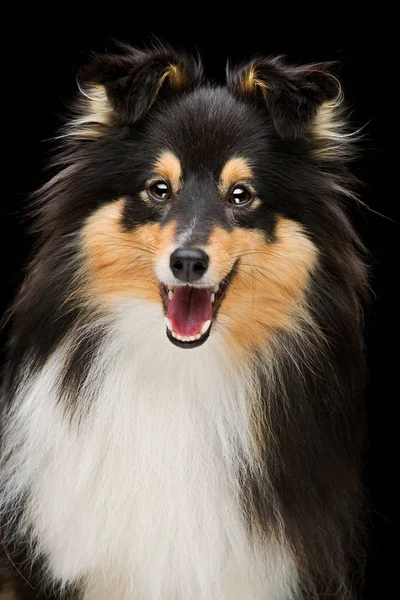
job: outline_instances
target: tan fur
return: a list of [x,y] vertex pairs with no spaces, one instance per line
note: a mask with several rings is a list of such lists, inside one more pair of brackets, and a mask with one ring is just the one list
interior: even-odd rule
[[[254,351],[267,352],[277,330],[285,330],[300,334],[303,323],[314,326],[305,303],[305,293],[308,287],[310,276],[317,262],[318,256],[317,249],[307,237],[299,224],[284,218],[279,218],[273,240],[267,240],[262,232],[235,228],[231,232],[216,226],[204,248],[210,258],[209,276],[216,281],[224,280],[237,260],[236,272],[221,304],[213,327],[221,332],[227,346],[238,364],[252,360]],[[121,218],[125,200],[121,199],[111,204],[104,206],[90,217],[82,233],[82,243],[86,284],[82,294],[93,306],[104,310],[118,302],[139,299],[160,304],[160,319],[162,315],[158,280],[155,274],[155,265],[160,257],[170,255],[174,248],[175,223],[162,228],[157,224],[143,225],[130,232],[122,229]],[[268,420],[257,401],[252,408],[254,451],[261,456],[266,449],[270,433]],[[286,407],[282,398],[282,411]]]
[[182,179],[182,171],[180,162],[177,156],[170,151],[164,150],[158,157],[153,168],[154,174],[159,177],[170,182],[174,193],[178,193],[182,184],[181,177]]
[[104,128],[110,125],[114,118],[114,112],[109,102],[106,91],[104,86],[99,84],[93,84],[81,91],[82,95],[81,100],[81,116],[72,120],[69,126],[69,131],[68,135],[86,139],[96,139],[102,135]]
[[[311,274],[317,262],[317,249],[304,233],[300,225],[291,220],[280,218],[277,224],[274,241],[268,242],[262,233],[237,228],[230,232],[216,227],[211,236],[207,249],[211,259],[211,271],[220,280],[228,274],[236,259],[239,259],[237,271],[223,300],[214,326],[222,331],[228,347],[238,365],[253,359],[253,351],[268,352],[278,329],[300,333],[304,323],[316,328],[305,304],[305,295]],[[273,434],[270,428],[270,420],[259,401],[255,401],[250,408],[252,412],[254,451],[257,456],[262,457],[268,448],[268,441]],[[285,410],[285,399],[282,397],[282,410]],[[271,354],[271,362],[275,358]]]
[[187,78],[185,73],[181,67],[180,69],[177,65],[169,64],[168,69],[166,75],[169,79],[172,85],[177,88],[185,86],[187,83]]
[[310,132],[310,137],[319,144],[313,151],[313,157],[325,160],[337,160],[337,157],[346,158],[348,151],[346,142],[357,136],[360,131],[350,132],[346,131],[346,121],[343,110],[343,95],[340,89],[336,98],[322,103],[315,116],[311,125]]
[[335,123],[335,113],[336,105],[334,101],[325,101],[318,109],[312,125],[312,130],[314,137],[321,139],[325,139],[330,137],[335,131],[336,126]]
[[252,170],[248,160],[242,157],[234,157],[226,162],[221,172],[220,179],[220,191],[223,196],[229,191],[230,187],[236,183],[251,180],[253,176]]
[[307,288],[310,275],[317,261],[317,250],[313,243],[306,237],[300,225],[288,219],[280,218],[277,224],[275,241],[267,243],[263,233],[235,228],[231,233],[217,226],[214,230],[206,249],[210,256],[210,272],[218,281],[227,275],[236,259],[239,259],[237,271],[226,296],[221,305],[218,317],[218,326],[223,328],[229,344],[241,356],[251,350],[265,347],[266,342],[277,329],[292,329],[296,327],[297,321],[296,317],[305,316],[304,293]]
[[82,232],[82,247],[84,256],[86,281],[84,296],[89,298],[95,304],[112,304],[117,301],[139,298],[147,301],[160,302],[158,282],[155,275],[154,265],[156,258],[156,252],[171,252],[175,227],[173,222],[162,228],[157,224],[148,224],[137,228],[131,232],[124,231],[121,224],[121,217],[125,200],[121,199],[113,203],[102,207],[90,217]]
[[158,93],[165,80],[168,79],[171,85],[176,88],[184,87],[187,83],[187,79],[186,74],[183,69],[174,64],[170,63],[158,82],[155,98]]
[[[231,232],[215,226],[207,245],[203,247],[210,257],[209,276],[218,282],[227,276],[236,260],[239,260],[236,274],[221,305],[215,326],[222,329],[230,347],[234,349],[239,358],[255,349],[262,349],[277,329],[296,329],[299,319],[307,319],[304,297],[311,273],[317,262],[317,249],[304,233],[300,225],[288,219],[280,218],[277,224],[274,241],[268,242],[261,232],[236,228]],[[158,282],[155,273],[155,265],[160,256],[167,256],[174,248],[175,223],[162,228],[157,224],[142,225],[131,232],[123,231],[121,218],[124,200],[122,199],[100,209],[90,217],[82,233],[82,245],[85,258],[86,282],[85,296],[97,301],[109,303],[136,298],[154,302],[160,302]]]
[[[219,310],[216,326],[223,328],[230,345],[240,354],[256,348],[262,348],[268,339],[278,328],[289,329],[296,327],[297,317],[304,315],[304,293],[307,288],[310,275],[317,261],[317,249],[304,233],[300,225],[287,219],[279,218],[274,241],[268,243],[262,233],[238,228],[230,232],[215,226],[208,243],[204,248],[210,257],[209,276],[220,282],[229,272],[235,262],[239,258],[237,272]],[[111,302],[117,299],[141,298],[149,301],[160,302],[158,284],[154,269],[157,258],[170,252],[174,247],[174,223],[162,228],[157,224],[146,224],[130,232],[123,231],[121,220],[124,199],[98,209],[88,221],[82,232],[82,243],[86,262],[88,291],[91,297],[99,297]]]
[[257,71],[254,65],[251,65],[240,78],[238,85],[240,91],[244,94],[253,94],[259,89],[263,95],[266,95],[268,88],[267,84],[259,78]]
[[[104,127],[109,126],[115,117],[114,111],[108,99],[105,87],[100,84],[92,84],[81,90],[81,115],[72,120],[69,126],[69,131],[66,136],[75,136],[84,139],[97,139],[104,133]],[[186,84],[187,79],[183,70],[174,64],[169,64],[166,70],[160,78],[151,105],[155,101],[159,91],[166,79],[169,79],[171,85],[177,88],[182,87]]]
[[149,107],[153,105],[157,98],[159,92],[165,80],[168,79],[170,84],[174,87],[178,88],[183,87],[186,83],[187,79],[186,79],[184,71],[176,65],[170,63],[167,68],[161,76],[157,84],[155,92],[149,105]]
[[93,120],[103,125],[109,125],[113,117],[113,111],[109,103],[105,87],[99,84],[92,84],[88,90],[88,114],[93,116]]

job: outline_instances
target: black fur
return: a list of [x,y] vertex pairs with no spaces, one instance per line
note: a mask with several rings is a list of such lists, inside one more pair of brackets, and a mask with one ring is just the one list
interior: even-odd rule
[[261,86],[255,86],[252,92],[241,90],[241,80],[247,76],[248,64],[235,72],[228,72],[228,88],[237,96],[246,98],[253,97],[254,101],[266,104],[271,120],[282,139],[296,139],[303,136],[316,113],[318,108],[324,100],[332,100],[337,94],[337,82],[328,71],[332,64],[328,63],[297,67],[286,65],[280,57],[266,59],[258,58],[253,61],[252,66],[255,78],[260,82]]
[[[105,85],[111,103],[121,121],[129,124],[133,124],[146,114],[156,100],[172,97],[182,92],[182,88],[187,91],[199,86],[202,81],[202,67],[200,61],[196,61],[193,57],[178,53],[172,49],[159,47],[150,52],[141,51],[123,44],[119,44],[120,55],[103,54],[96,56],[89,65],[81,69],[81,77],[83,82],[99,83]],[[172,78],[167,78],[164,82],[163,75],[171,64],[180,72],[181,85]]]
[[[37,211],[38,250],[12,309],[12,330],[3,388],[3,422],[26,364],[33,359],[32,369],[39,368],[80,320],[90,318],[78,298],[70,298],[72,276],[76,271],[76,248],[70,239],[98,206],[121,197],[128,198],[123,223],[127,230],[155,220],[164,224],[175,218],[183,230],[195,213],[201,223],[192,240],[197,245],[207,239],[214,223],[229,231],[234,225],[262,231],[271,240],[278,215],[300,222],[320,252],[320,263],[307,296],[311,314],[325,336],[325,342],[313,338],[313,331],[308,332],[309,345],[307,350],[281,331],[278,335],[287,351],[283,356],[276,388],[271,390],[260,360],[257,373],[262,384],[264,407],[275,435],[263,458],[274,487],[277,506],[273,505],[263,473],[257,481],[243,473],[244,502],[251,521],[259,521],[266,531],[277,526],[278,512],[283,515],[285,530],[297,560],[306,598],[347,599],[343,585],[359,587],[358,575],[362,567],[362,493],[359,480],[363,440],[363,398],[364,370],[361,304],[367,294],[365,269],[361,260],[362,246],[346,215],[346,191],[351,194],[355,183],[345,164],[351,155],[350,138],[343,139],[337,156],[324,161],[318,154],[325,141],[313,138],[310,128],[320,104],[339,95],[338,81],[330,75],[331,65],[287,66],[282,59],[256,59],[252,64],[258,80],[264,85],[245,92],[241,83],[249,64],[228,73],[228,87],[214,87],[204,81],[199,61],[163,48],[144,52],[121,46],[119,53],[96,56],[81,72],[80,85],[104,84],[116,118],[96,139],[68,136],[54,166],[68,170],[60,180],[42,190]],[[262,204],[255,211],[228,209],[217,201],[214,182],[226,161],[236,153],[250,159]],[[159,150],[167,147],[180,156],[186,180],[185,190],[169,211],[140,201],[139,196]],[[62,393],[72,406],[103,332],[82,336],[64,371]],[[171,64],[181,71],[180,79],[163,77]],[[29,579],[30,568],[23,573]]]

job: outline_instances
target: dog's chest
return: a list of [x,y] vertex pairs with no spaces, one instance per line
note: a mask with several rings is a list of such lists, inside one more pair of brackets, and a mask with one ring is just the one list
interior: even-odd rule
[[67,418],[58,400],[54,384],[61,366],[56,355],[31,387],[27,401],[31,415],[30,425],[21,437],[27,436],[25,462],[36,470],[31,485],[29,516],[54,575],[66,583],[84,578],[90,585],[87,598],[115,595],[115,600],[233,599],[232,586],[254,600],[265,597],[267,570],[274,571],[276,562],[285,562],[281,577],[274,575],[270,600],[280,600],[282,585],[286,588],[288,558],[277,546],[261,549],[258,543],[250,538],[242,509],[239,476],[252,460],[253,451],[248,413],[249,381],[210,352],[163,354],[162,343],[150,358],[148,347],[135,356],[133,350],[113,351],[110,339],[106,348],[93,366],[79,401],[88,403],[88,412],[76,424]]

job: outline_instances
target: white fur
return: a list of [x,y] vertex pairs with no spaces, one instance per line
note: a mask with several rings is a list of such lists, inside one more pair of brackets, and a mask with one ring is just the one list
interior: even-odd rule
[[83,577],[87,582],[86,600],[289,600],[296,597],[296,571],[292,558],[283,541],[274,537],[262,542],[255,532],[250,540],[239,500],[238,470],[243,463],[257,470],[250,428],[248,401],[257,392],[250,367],[238,365],[226,349],[216,328],[208,341],[198,349],[184,350],[174,347],[166,338],[160,305],[133,302],[115,310],[115,316],[106,324],[108,332],[80,395],[78,412],[73,419],[58,398],[57,382],[65,355],[74,343],[70,338],[51,358],[39,374],[23,383],[6,434],[6,444],[14,452],[3,470],[4,500],[9,501],[29,489],[29,499],[25,525],[32,528],[40,550],[49,557],[51,575],[65,584]]

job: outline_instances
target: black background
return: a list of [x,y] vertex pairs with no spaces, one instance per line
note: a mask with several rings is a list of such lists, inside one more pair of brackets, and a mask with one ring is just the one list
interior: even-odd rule
[[256,54],[284,54],[296,63],[335,60],[342,62],[341,79],[348,102],[353,110],[353,121],[356,127],[364,126],[363,155],[353,167],[363,182],[361,197],[374,212],[354,206],[352,212],[354,222],[370,253],[371,282],[376,298],[366,314],[369,379],[367,402],[369,422],[369,443],[366,458],[365,483],[370,501],[370,535],[369,556],[363,600],[394,598],[398,554],[395,533],[395,509],[398,502],[397,487],[397,382],[396,293],[399,273],[397,248],[399,237],[396,189],[389,184],[392,172],[396,176],[398,97],[395,92],[398,82],[388,29],[390,19],[381,20],[379,14],[363,19],[349,19],[349,15],[320,14],[309,8],[309,15],[303,13],[296,15],[286,7],[278,16],[267,11],[261,14],[249,4],[238,6],[228,14],[226,6],[217,22],[212,9],[192,5],[180,10],[173,6],[153,7],[141,14],[143,6],[128,13],[111,4],[92,8],[92,14],[86,18],[79,12],[59,7],[57,16],[48,11],[26,13],[26,9],[16,9],[10,22],[3,21],[3,36],[10,29],[12,36],[3,65],[3,124],[9,132],[9,141],[1,140],[6,168],[2,175],[10,183],[1,200],[0,218],[3,266],[1,309],[5,309],[21,280],[22,268],[29,255],[31,240],[27,235],[28,221],[22,212],[28,196],[45,178],[43,168],[51,151],[50,138],[55,135],[67,102],[75,92],[77,67],[90,50],[103,50],[113,37],[139,46],[149,43],[153,34],[179,48],[200,50],[209,76],[220,82],[224,77],[226,58],[238,63]]

